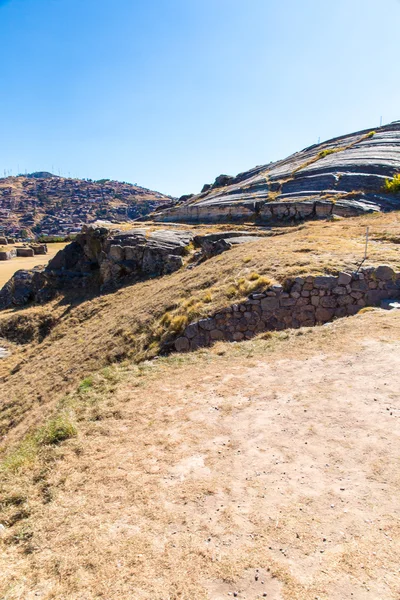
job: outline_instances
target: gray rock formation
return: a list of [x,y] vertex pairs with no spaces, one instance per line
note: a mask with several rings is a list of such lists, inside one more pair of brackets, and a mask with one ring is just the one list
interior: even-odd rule
[[204,186],[202,192],[184,203],[154,215],[154,220],[166,222],[235,222],[251,221],[259,223],[272,223],[281,221],[319,218],[331,215],[353,216],[367,212],[400,209],[400,195],[387,194],[382,190],[386,179],[390,179],[400,171],[400,121],[379,128],[375,131],[367,130],[336,138],[319,145],[312,146],[283,160],[258,167],[234,177],[220,175],[213,184]]
[[43,302],[47,301],[60,291],[67,289],[86,289],[92,292],[99,292],[111,290],[121,285],[143,278],[167,275],[181,268],[190,243],[199,248],[197,253],[192,256],[191,269],[197,264],[231,248],[235,244],[255,241],[262,238],[245,231],[230,231],[200,236],[195,236],[193,232],[173,229],[150,232],[144,228],[124,232],[85,226],[73,242],[69,244],[52,259],[45,268],[37,267],[32,270],[18,270],[0,291],[0,309],[16,306],[22,306],[32,301]]
[[55,256],[44,269],[37,268],[31,271],[23,270],[17,271],[0,292],[0,309],[15,306],[22,306],[32,301],[41,302],[47,301],[59,291],[72,288],[84,288],[102,291],[117,287],[127,281],[139,278],[163,275],[174,272],[182,266],[186,248],[194,237],[191,232],[170,230],[151,232],[144,230],[135,230],[124,232],[112,232],[105,228],[85,227],[72,243],[68,245]]

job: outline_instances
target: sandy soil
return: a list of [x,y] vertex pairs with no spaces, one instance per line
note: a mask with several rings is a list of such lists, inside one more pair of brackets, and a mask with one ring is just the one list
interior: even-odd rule
[[30,269],[36,266],[42,265],[46,265],[50,259],[54,257],[57,252],[65,247],[66,243],[52,243],[48,245],[48,251],[47,255],[39,255],[32,257],[17,257],[8,261],[0,261],[0,288],[8,281],[17,270],[22,269]]
[[66,599],[227,600],[231,597],[254,600],[265,597],[270,600],[397,600],[400,596],[399,444],[400,426],[400,315],[377,310],[302,333],[296,332],[278,342],[256,341],[230,346],[221,344],[209,351],[147,363],[138,372],[120,369],[120,380],[99,406],[92,403],[90,416],[80,421],[80,437],[65,444],[59,455],[59,462],[46,482],[52,498],[31,514],[32,539],[29,552],[18,545],[7,544],[0,560],[0,589],[6,599]]

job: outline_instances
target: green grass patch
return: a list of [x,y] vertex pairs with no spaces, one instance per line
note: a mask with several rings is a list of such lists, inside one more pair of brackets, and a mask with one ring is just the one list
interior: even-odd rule
[[61,413],[50,420],[45,426],[38,430],[35,436],[35,441],[39,446],[52,445],[56,445],[64,441],[77,435],[77,428],[66,413]]
[[77,435],[77,429],[67,413],[60,413],[49,420],[45,425],[34,432],[27,435],[18,446],[7,455],[0,465],[0,472],[10,472],[15,473],[33,467],[37,461],[42,448],[57,445],[64,441]]
[[92,377],[88,377],[84,379],[81,382],[78,387],[78,391],[81,393],[84,393],[88,391],[92,388],[94,382]]

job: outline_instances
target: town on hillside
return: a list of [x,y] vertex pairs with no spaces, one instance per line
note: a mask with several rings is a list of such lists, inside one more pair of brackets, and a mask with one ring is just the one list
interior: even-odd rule
[[161,207],[168,207],[174,204],[173,198],[137,185],[105,179],[94,181],[89,179],[84,180],[60,177],[46,172],[40,172],[21,176],[0,178],[0,235],[24,240],[54,236],[64,237],[75,234],[80,231],[83,225],[99,220],[116,223],[136,220]]

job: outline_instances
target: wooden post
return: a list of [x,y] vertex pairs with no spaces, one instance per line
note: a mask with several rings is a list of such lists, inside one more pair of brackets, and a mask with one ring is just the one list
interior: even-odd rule
[[366,236],[365,249],[364,262],[367,258],[368,243],[369,239],[369,227],[367,227],[366,230]]

